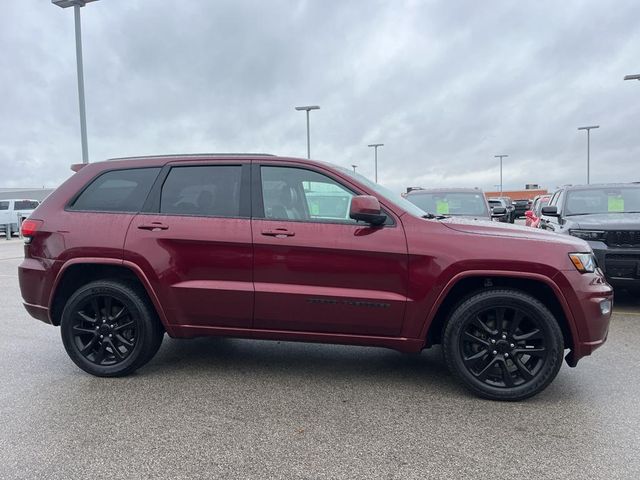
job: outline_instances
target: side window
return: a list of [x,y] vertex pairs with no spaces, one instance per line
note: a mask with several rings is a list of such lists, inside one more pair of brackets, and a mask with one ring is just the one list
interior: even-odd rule
[[559,195],[559,191],[558,191],[554,193],[549,203],[549,206],[555,206],[558,204],[556,203]]
[[240,210],[241,166],[208,165],[206,166],[195,166],[173,167],[170,171],[162,188],[160,206],[160,213],[182,215],[226,217],[240,217]]
[[313,171],[300,168],[262,166],[261,170],[263,202],[266,218],[284,220],[301,220],[308,221],[358,223],[349,218],[351,199],[355,194],[327,176]]
[[141,209],[154,181],[160,170],[159,168],[141,168],[110,171],[99,176],[76,198],[69,208],[73,210],[111,212],[137,212]]
[[26,200],[21,200],[19,201],[15,201],[14,209],[17,210],[34,210],[39,204],[40,203],[36,201]]
[[0,211],[3,210],[8,210],[9,208],[9,202],[7,201],[0,201]]

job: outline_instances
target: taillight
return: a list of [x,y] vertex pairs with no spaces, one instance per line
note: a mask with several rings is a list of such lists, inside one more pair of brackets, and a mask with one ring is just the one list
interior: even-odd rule
[[27,219],[22,222],[21,227],[21,234],[25,239],[30,240],[35,234],[39,229],[44,222],[40,220]]

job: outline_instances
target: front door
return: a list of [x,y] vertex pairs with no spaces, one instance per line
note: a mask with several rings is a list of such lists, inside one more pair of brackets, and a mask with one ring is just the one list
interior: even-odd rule
[[325,171],[308,167],[283,167],[264,163],[254,165],[253,174],[254,199],[252,225],[254,248],[254,273],[255,299],[254,328],[265,329],[388,336],[400,335],[407,297],[408,257],[404,231],[398,219],[390,215],[388,224],[378,228],[349,219],[349,205],[355,192]]
[[192,165],[176,164],[165,169],[152,191],[146,207],[147,212],[137,215],[132,222],[125,242],[125,259],[142,266],[148,278],[154,283],[154,287],[171,323],[180,325],[216,327],[234,327],[245,328],[250,327],[253,313],[252,248],[249,195],[249,163],[230,164]]

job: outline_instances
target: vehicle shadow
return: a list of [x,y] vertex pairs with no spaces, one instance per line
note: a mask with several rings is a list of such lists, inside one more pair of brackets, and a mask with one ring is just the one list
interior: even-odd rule
[[254,377],[267,377],[272,381],[285,380],[293,378],[343,380],[349,382],[360,382],[366,379],[374,381],[428,384],[436,390],[464,391],[449,372],[443,360],[439,345],[419,354],[409,354],[383,348],[276,341],[250,340],[212,337],[184,340],[165,337],[162,348],[154,359],[144,368],[139,371],[140,375],[165,375],[172,376],[185,371],[210,375],[250,374]]

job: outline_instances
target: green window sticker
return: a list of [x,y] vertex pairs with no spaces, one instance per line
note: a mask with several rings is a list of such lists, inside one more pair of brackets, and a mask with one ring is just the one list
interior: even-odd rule
[[436,205],[436,213],[440,215],[445,214],[449,214],[449,203],[446,201],[437,200]]
[[609,196],[608,199],[608,212],[624,212],[624,199],[619,195],[615,196]]

